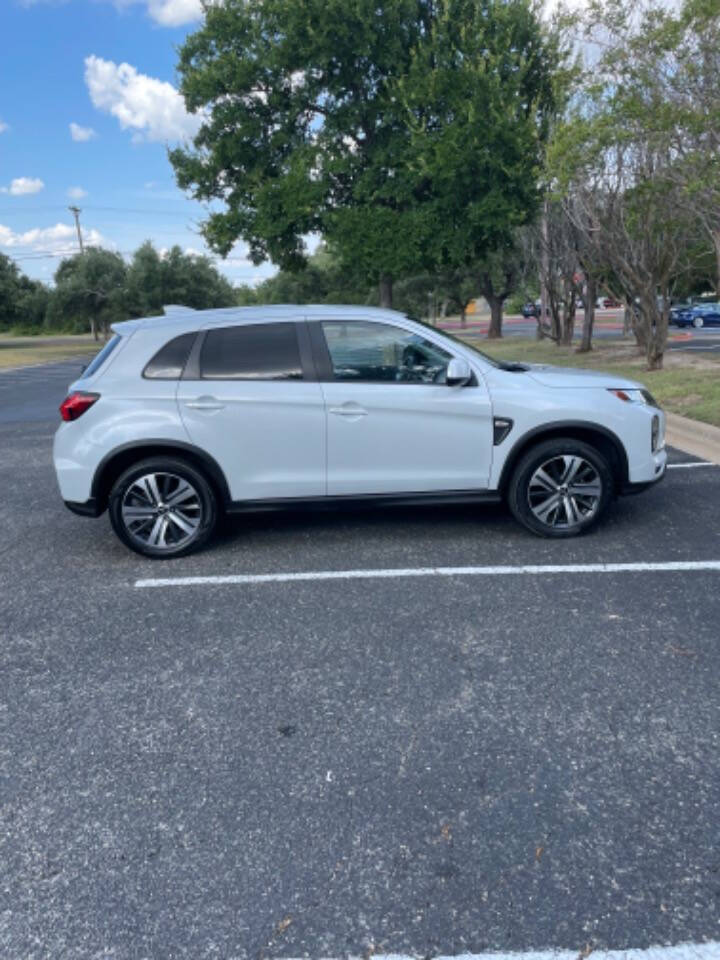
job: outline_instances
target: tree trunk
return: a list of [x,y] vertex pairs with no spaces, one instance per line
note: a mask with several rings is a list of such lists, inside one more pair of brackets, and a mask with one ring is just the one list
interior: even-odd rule
[[393,283],[391,275],[381,274],[379,281],[379,292],[380,306],[383,308],[392,309],[392,304]]
[[650,371],[663,369],[664,346],[660,346],[656,341],[654,337],[651,337],[648,342],[647,350],[646,354],[647,358],[647,369]]
[[465,328],[467,324],[466,319],[466,306],[462,304],[460,308],[460,312],[461,328]]
[[592,340],[595,312],[595,307],[597,290],[595,281],[593,275],[587,275],[586,280],[585,300],[581,344],[577,352],[588,352],[592,350]]
[[632,314],[631,309],[626,303],[624,308],[623,329],[623,337],[628,337],[632,330]]
[[496,296],[486,297],[490,308],[491,317],[487,335],[487,339],[493,339],[502,338],[503,306],[504,302],[502,298]]
[[717,268],[716,291],[716,295],[720,297],[720,232],[713,232],[713,238],[716,255]]
[[91,332],[93,337],[95,341],[99,340],[97,325],[97,321],[95,315],[92,315],[90,320]]

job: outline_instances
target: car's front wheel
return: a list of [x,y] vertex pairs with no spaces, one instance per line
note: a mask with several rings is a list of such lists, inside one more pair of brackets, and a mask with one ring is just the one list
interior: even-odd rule
[[599,520],[609,504],[613,490],[613,475],[606,459],[598,450],[586,443],[570,438],[559,438],[543,442],[532,448],[522,457],[515,469],[507,493],[508,503],[515,518],[534,534],[549,537],[567,537],[584,533]]
[[692,320],[693,326],[697,329],[702,328],[704,324],[703,318],[701,316],[697,316]]
[[142,555],[154,558],[180,557],[198,549],[210,538],[216,522],[217,506],[214,491],[202,473],[185,460],[168,457],[148,458],[133,465],[118,477],[111,490],[109,501],[109,514],[114,531],[125,544]]

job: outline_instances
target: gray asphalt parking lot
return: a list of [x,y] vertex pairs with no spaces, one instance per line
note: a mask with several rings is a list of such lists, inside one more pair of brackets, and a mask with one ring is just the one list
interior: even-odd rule
[[[719,467],[679,468],[643,496],[621,499],[595,534],[565,544],[531,538],[498,507],[275,514],[233,519],[203,554],[158,565],[129,553],[111,536],[107,519],[83,520],[64,510],[54,485],[50,446],[70,364],[0,374],[0,461],[2,682],[0,956],[10,958],[217,958],[336,957],[399,953],[418,957],[545,948],[598,951],[720,941],[720,734],[718,569],[362,578],[139,588],[142,579],[302,572],[526,565],[713,562],[720,560]],[[673,450],[674,464],[694,460]]]

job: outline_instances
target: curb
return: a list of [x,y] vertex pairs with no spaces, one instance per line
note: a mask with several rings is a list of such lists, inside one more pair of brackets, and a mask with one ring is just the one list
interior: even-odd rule
[[690,454],[720,465],[720,428],[675,414],[666,412],[666,440],[668,444]]

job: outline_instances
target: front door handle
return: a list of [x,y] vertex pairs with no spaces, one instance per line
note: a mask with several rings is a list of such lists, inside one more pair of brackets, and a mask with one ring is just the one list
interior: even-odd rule
[[331,414],[352,420],[367,416],[367,411],[357,403],[351,402],[347,402],[342,405],[329,407],[328,409]]
[[225,408],[225,404],[217,400],[213,397],[208,396],[204,396],[191,401],[186,401],[185,406],[191,409],[202,410],[217,410]]

